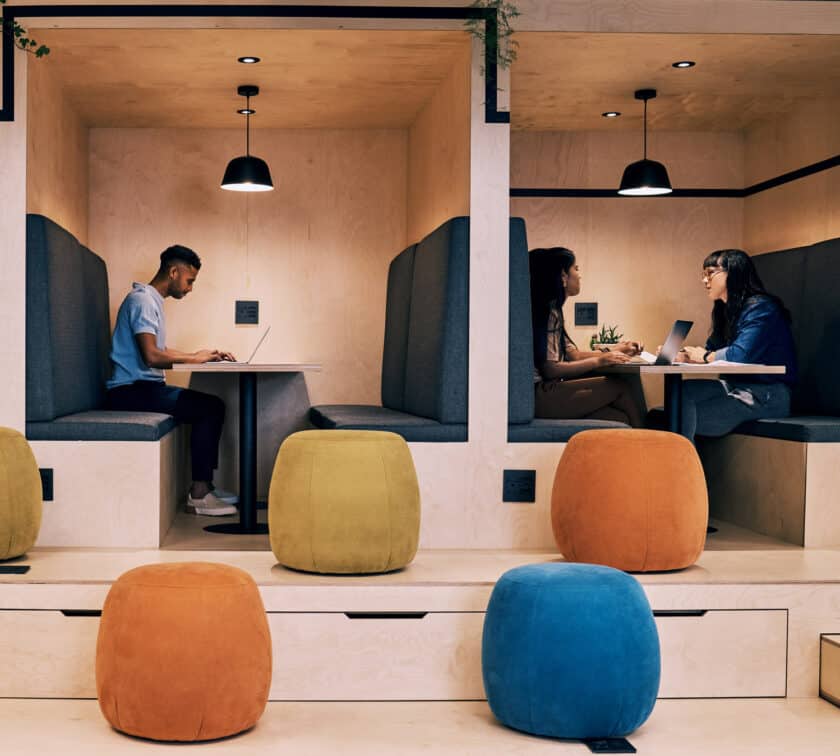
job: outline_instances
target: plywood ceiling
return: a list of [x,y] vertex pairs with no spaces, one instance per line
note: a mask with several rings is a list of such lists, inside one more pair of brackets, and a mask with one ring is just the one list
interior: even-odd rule
[[[30,65],[46,65],[61,82],[72,104],[87,125],[105,127],[183,127],[226,128],[242,126],[242,117],[235,113],[246,101],[235,93],[238,84],[258,84],[262,92],[251,101],[258,114],[252,118],[252,128],[397,128],[408,127],[459,59],[467,61],[469,36],[459,31],[229,30],[38,29],[37,40],[53,49],[49,57]],[[263,59],[258,65],[241,65],[236,58],[252,54]]]
[[[116,127],[239,127],[242,119],[234,112],[245,103],[235,93],[238,83],[257,83],[263,91],[252,103],[257,110],[253,128],[336,128],[407,127],[455,65],[469,53],[469,37],[462,31],[262,30],[39,29],[37,39],[53,48],[50,57],[30,64],[48,66],[62,82],[68,97],[88,125]],[[522,130],[639,129],[643,104],[633,99],[633,90],[653,86],[660,96],[649,105],[649,124],[653,130],[740,130],[790,112],[800,98],[840,97],[840,40],[837,36],[777,35],[593,34],[527,32],[517,34],[520,53],[511,73],[512,127]],[[238,65],[236,58],[249,53],[263,58],[257,66]],[[683,58],[697,61],[696,67],[679,71],[670,64]],[[606,110],[621,110],[622,118],[606,119],[599,115]]]
[[[518,59],[511,73],[511,122],[514,129],[547,130],[632,129],[641,128],[643,103],[634,99],[633,92],[640,88],[655,87],[660,95],[648,105],[648,126],[671,130],[739,130],[792,111],[798,99],[840,98],[840,38],[826,35],[707,35],[520,33]],[[695,68],[673,69],[671,63],[684,59],[696,61]],[[612,110],[621,111],[621,118],[605,119],[600,113]]]

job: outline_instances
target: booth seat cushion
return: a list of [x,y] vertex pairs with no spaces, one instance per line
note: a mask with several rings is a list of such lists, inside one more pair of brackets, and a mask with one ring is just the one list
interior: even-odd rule
[[566,442],[575,434],[585,430],[629,428],[626,424],[614,421],[585,419],[567,420],[543,419],[534,419],[529,423],[512,425],[508,425],[508,442]]
[[99,410],[93,410],[66,415],[49,422],[26,422],[26,437],[30,440],[62,441],[66,440],[83,441],[158,441],[176,426],[177,422],[171,415],[148,412],[130,412]]
[[379,430],[393,432],[403,437],[406,441],[427,442],[458,442],[467,440],[467,424],[440,423],[434,420],[382,407],[363,405],[321,405],[310,408],[310,420],[318,428],[324,429],[367,430]]
[[762,419],[748,422],[739,426],[735,432],[740,434],[800,442],[840,442],[840,417],[816,416],[801,416],[784,418]]

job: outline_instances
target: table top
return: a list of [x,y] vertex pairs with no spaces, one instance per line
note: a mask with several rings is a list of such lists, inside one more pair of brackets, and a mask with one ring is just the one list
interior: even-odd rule
[[231,372],[235,373],[246,372],[252,373],[261,372],[271,373],[280,372],[301,372],[320,371],[323,367],[318,363],[236,363],[220,361],[197,364],[185,363],[175,363],[172,370],[182,372]]
[[691,364],[681,363],[670,365],[659,365],[636,363],[630,363],[606,366],[598,368],[596,372],[603,373],[640,372],[648,374],[681,374],[685,375],[704,374],[784,374],[787,369],[782,365],[770,365],[739,363],[712,362],[707,364]]

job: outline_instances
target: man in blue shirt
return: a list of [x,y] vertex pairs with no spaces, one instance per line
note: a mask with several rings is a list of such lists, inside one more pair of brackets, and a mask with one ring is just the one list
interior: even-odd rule
[[189,354],[167,347],[163,304],[166,297],[181,299],[191,291],[201,265],[200,256],[186,247],[174,245],[161,252],[159,269],[149,284],[135,283],[119,309],[114,332],[110,357],[113,368],[112,378],[107,382],[106,408],[114,410],[159,412],[169,414],[180,421],[191,424],[192,482],[187,503],[187,512],[213,516],[235,514],[236,496],[213,488],[213,471],[218,465],[218,448],[225,416],[225,406],[221,398],[205,393],[166,385],[163,370],[171,368],[174,363],[198,363],[235,359],[230,353],[219,350],[203,349]]

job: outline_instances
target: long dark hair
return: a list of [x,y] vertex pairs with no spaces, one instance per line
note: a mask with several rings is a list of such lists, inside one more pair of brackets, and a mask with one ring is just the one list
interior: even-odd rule
[[552,306],[557,307],[560,317],[559,328],[560,336],[559,340],[562,359],[566,358],[566,342],[571,340],[566,332],[562,310],[566,295],[562,280],[562,273],[568,274],[576,262],[575,253],[564,247],[531,249],[529,257],[532,323],[534,339],[533,349],[535,366],[541,367],[545,361],[547,352],[548,318]]
[[767,292],[752,260],[746,252],[738,249],[722,249],[710,253],[703,262],[703,268],[718,267],[727,273],[727,301],[716,300],[713,305],[710,341],[718,348],[731,342],[734,336],[734,328],[748,301],[755,297],[765,297],[773,301],[778,307],[787,321],[791,323],[791,315],[780,298]]

